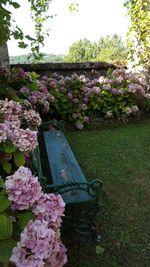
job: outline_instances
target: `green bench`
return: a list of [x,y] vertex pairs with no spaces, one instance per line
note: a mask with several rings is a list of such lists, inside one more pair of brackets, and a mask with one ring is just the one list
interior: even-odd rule
[[[45,147],[45,152],[41,151],[42,150],[38,146],[34,154],[33,161],[35,167],[36,165],[37,174],[42,185],[44,191],[48,193],[53,192],[57,194],[61,194],[63,199],[66,204],[66,210],[64,220],[64,226],[68,227],[72,227],[78,231],[86,233],[91,233],[95,218],[96,213],[97,214],[99,206],[99,199],[101,191],[102,186],[102,182],[98,179],[88,182],[85,177],[70,147],[62,131],[54,130],[49,131],[43,131],[43,144]],[[48,166],[50,171],[47,175],[46,171],[46,179],[43,173]]]

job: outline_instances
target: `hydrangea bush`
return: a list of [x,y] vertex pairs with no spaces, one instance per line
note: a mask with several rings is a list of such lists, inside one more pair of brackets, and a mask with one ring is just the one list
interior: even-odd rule
[[5,99],[0,101],[0,186],[0,247],[4,249],[0,249],[0,262],[5,263],[11,261],[17,267],[31,266],[39,267],[43,266],[63,267],[67,260],[66,249],[62,243],[60,236],[60,230],[62,219],[64,213],[65,205],[60,195],[50,194],[44,194],[41,186],[38,180],[28,167],[31,152],[33,152],[37,144],[37,130],[41,123],[41,119],[38,113],[31,109],[26,109],[25,105],[22,105],[12,100]]
[[[34,110],[39,112],[43,120],[52,119],[63,120],[81,130],[87,125],[92,123],[92,122],[95,117],[107,120],[113,119],[126,120],[130,117],[136,116],[142,112],[149,110],[150,106],[149,101],[149,92],[145,91],[146,85],[144,77],[142,74],[128,72],[128,71],[122,68],[123,69],[109,70],[106,77],[101,77],[98,79],[91,80],[83,75],[77,76],[79,75],[74,74],[70,77],[64,77],[55,73],[50,77],[44,76],[40,78],[35,72],[26,72],[22,69],[14,70],[10,72],[4,70],[0,72],[0,76],[2,75],[4,80],[12,87],[17,89],[16,94],[18,98],[23,99],[24,105],[29,106]],[[48,116],[44,116],[44,114],[48,114]]]
[[55,100],[51,107],[55,110],[55,113],[60,115],[60,117],[72,123],[79,129],[83,129],[85,125],[91,123],[95,116],[106,119],[118,119],[136,115],[140,112],[138,104],[141,103],[143,104],[145,100],[148,96],[145,91],[145,81],[142,75],[127,72],[125,69],[116,69],[116,70],[108,72],[107,77],[101,77],[97,80],[98,79],[91,80],[83,75],[79,76],[75,74],[70,77],[66,77],[55,75],[47,80],[46,84],[48,88],[50,93],[55,97]]

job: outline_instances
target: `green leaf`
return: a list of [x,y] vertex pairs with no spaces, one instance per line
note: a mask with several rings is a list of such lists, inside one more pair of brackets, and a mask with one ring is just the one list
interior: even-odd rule
[[13,226],[11,221],[9,217],[5,215],[1,214],[3,215],[0,215],[0,240],[10,239],[9,238],[11,237],[13,229]]
[[104,248],[100,246],[96,246],[96,254],[98,255],[102,255],[104,253],[105,249]]
[[6,195],[0,195],[0,212],[1,212],[5,210],[9,207],[11,203]]
[[0,177],[0,188],[3,188],[4,186],[4,182],[1,176]]
[[16,148],[15,147],[11,142],[12,141],[7,140],[4,145],[4,151],[7,153],[13,153],[14,152]]
[[21,230],[25,230],[24,229],[29,221],[31,220],[35,220],[36,217],[32,212],[28,211],[29,212],[25,212],[21,214],[20,213],[18,217],[19,219],[19,225]]
[[7,262],[8,262],[12,254],[12,250],[15,246],[16,245],[16,241],[15,241],[11,239],[8,240],[0,241],[0,262],[6,263]]
[[16,2],[11,2],[11,4],[15,9],[20,8],[20,5]]
[[3,161],[2,166],[4,171],[8,174],[10,174],[12,169],[12,165],[6,161]]
[[25,157],[23,153],[19,151],[16,151],[14,154],[14,161],[17,167],[24,166],[25,162]]

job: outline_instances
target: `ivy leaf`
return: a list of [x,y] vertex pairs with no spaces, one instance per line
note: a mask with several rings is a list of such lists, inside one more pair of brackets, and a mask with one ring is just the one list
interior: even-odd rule
[[16,151],[14,154],[14,161],[17,167],[24,166],[25,162],[25,157],[23,153],[19,151]]
[[12,165],[6,161],[3,161],[2,166],[4,171],[8,174],[10,174],[12,169]]
[[34,220],[36,217],[32,212],[28,211],[29,212],[25,212],[21,214],[19,214],[19,225],[21,230],[25,230],[24,229],[29,221],[32,220]]
[[11,203],[6,195],[0,195],[0,212],[1,212],[5,210],[9,207]]
[[11,237],[13,229],[13,226],[11,221],[9,217],[5,215],[1,214],[3,215],[0,215],[0,240],[10,239],[9,238]]
[[4,145],[4,150],[6,153],[10,153],[9,154],[14,152],[16,148],[15,147],[11,142],[12,141],[7,140]]
[[14,246],[15,248],[16,243],[17,242],[11,239],[7,240],[0,241],[0,262],[4,263],[8,262],[12,254],[12,250]]

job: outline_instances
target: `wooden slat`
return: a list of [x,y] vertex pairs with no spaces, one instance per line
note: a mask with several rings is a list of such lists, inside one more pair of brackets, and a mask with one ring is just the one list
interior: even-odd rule
[[[53,130],[48,132],[44,132],[44,138],[47,154],[52,176],[54,186],[55,185],[62,185],[68,182],[86,182],[86,179],[68,143],[64,135],[61,131],[60,131]],[[74,190],[71,191],[66,193],[61,197],[63,197],[65,202],[68,203],[75,203],[91,201],[92,199],[86,191],[81,190],[77,190],[73,191]]]

